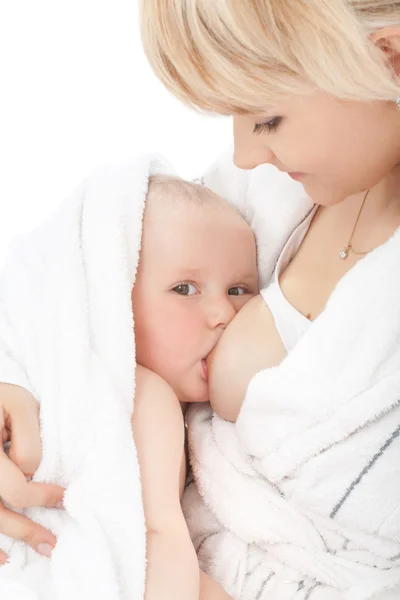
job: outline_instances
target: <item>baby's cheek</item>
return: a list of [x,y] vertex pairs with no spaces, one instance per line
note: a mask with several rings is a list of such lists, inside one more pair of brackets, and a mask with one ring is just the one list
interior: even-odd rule
[[174,315],[168,315],[160,325],[158,334],[158,347],[162,349],[161,353],[164,357],[165,362],[175,371],[178,372],[187,365],[192,363],[196,358],[200,359],[201,347],[199,340],[198,330],[196,332],[196,323],[186,318],[184,313],[177,318],[173,318]]

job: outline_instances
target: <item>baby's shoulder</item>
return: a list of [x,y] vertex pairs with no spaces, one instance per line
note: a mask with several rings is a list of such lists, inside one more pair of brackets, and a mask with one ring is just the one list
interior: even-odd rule
[[163,378],[153,371],[143,366],[138,364],[136,366],[135,385],[136,391],[136,395],[143,393],[147,393],[156,391],[170,395],[172,394],[175,395],[172,388]]
[[158,420],[167,419],[169,423],[173,422],[183,424],[183,419],[182,412],[179,401],[172,387],[160,376],[154,372],[138,364],[136,370],[136,379],[134,405],[134,413],[138,417],[149,418],[156,413]]

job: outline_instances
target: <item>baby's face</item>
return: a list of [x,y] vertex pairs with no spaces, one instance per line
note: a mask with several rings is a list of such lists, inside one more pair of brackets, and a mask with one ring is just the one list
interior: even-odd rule
[[157,207],[157,214],[146,214],[145,218],[139,269],[132,295],[132,304],[134,313],[137,362],[160,375],[172,386],[180,401],[187,402],[200,402],[208,400],[207,367],[205,359],[215,346],[227,325],[246,302],[258,293],[258,279],[255,241],[251,230],[242,218],[230,207],[205,203],[201,206],[177,202],[165,208]]

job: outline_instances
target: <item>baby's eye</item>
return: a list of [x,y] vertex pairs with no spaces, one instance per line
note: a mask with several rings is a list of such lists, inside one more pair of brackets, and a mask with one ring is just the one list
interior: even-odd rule
[[241,287],[233,287],[228,290],[228,295],[240,296],[245,294],[248,291]]
[[197,293],[197,289],[195,285],[190,283],[185,283],[175,286],[172,290],[172,291],[180,295],[187,296],[193,295]]

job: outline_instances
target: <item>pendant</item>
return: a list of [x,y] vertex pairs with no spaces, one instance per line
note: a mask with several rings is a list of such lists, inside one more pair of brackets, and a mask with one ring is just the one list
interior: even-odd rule
[[339,253],[339,257],[342,261],[343,260],[347,259],[349,252],[349,246],[347,246]]

